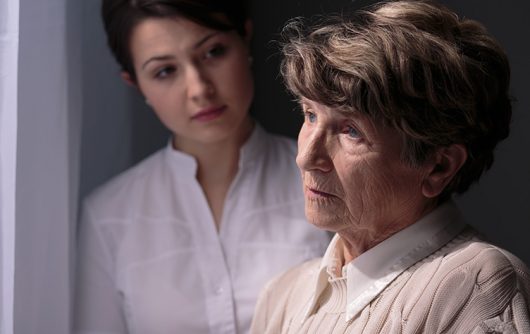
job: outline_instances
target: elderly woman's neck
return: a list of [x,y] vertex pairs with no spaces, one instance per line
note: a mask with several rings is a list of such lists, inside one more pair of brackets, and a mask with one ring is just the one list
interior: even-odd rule
[[436,201],[426,201],[422,207],[414,211],[416,213],[401,216],[397,219],[376,223],[370,224],[371,228],[367,229],[352,228],[337,232],[342,240],[344,259],[344,265],[349,263],[359,256],[398,232],[415,223],[421,218],[436,208]]
[[399,231],[392,232],[389,231],[385,233],[375,233],[372,231],[364,230],[362,231],[356,231],[353,235],[351,232],[345,233],[338,232],[343,242],[344,265],[345,265],[357,258],[359,256],[394,234]]

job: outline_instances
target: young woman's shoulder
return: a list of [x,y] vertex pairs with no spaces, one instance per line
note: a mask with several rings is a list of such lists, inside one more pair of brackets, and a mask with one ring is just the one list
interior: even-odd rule
[[284,154],[295,157],[297,153],[297,144],[295,139],[283,135],[268,133],[268,138],[271,148],[279,153]]
[[164,153],[165,149],[160,149],[133,166],[115,176],[91,192],[86,198],[84,202],[85,206],[96,207],[104,210],[105,207],[119,207],[121,203],[135,203],[134,197],[143,196],[142,192],[148,189],[150,183],[162,176],[161,172],[164,167]]

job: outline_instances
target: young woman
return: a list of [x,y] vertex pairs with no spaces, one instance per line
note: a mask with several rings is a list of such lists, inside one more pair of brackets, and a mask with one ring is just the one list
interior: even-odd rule
[[163,123],[173,134],[167,146],[98,189],[85,200],[80,231],[75,320],[75,333],[244,333],[248,331],[257,295],[264,282],[292,265],[322,254],[329,240],[327,234],[310,226],[304,219],[302,187],[295,161],[296,147],[294,141],[269,134],[253,121],[248,113],[253,96],[253,84],[249,46],[252,28],[243,4],[235,1],[143,0],[104,0],[102,10],[109,45],[121,67],[123,79],[138,89]]

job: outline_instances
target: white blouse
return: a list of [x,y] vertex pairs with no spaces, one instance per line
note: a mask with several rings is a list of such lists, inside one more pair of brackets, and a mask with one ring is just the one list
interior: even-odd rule
[[74,333],[140,333],[145,334],[168,333],[244,333],[248,331],[258,293],[267,280],[294,265],[323,254],[329,242],[328,234],[315,228],[305,221],[302,188],[298,169],[295,164],[296,146],[293,140],[268,134],[258,125],[241,151],[238,172],[227,194],[219,233],[203,192],[195,177],[197,165],[193,158],[175,150],[169,145],[101,187],[85,200],[80,228],[74,327]]

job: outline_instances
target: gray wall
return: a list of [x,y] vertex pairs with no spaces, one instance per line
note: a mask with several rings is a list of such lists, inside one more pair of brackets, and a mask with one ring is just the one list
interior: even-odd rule
[[124,84],[121,80],[119,75],[120,69],[112,57],[107,47],[100,15],[100,0],[85,0],[83,4],[82,33],[82,53],[84,66],[82,73],[84,103],[83,108],[82,141],[81,172],[80,188],[81,198],[95,187],[143,158],[165,144],[168,137],[168,133],[144,102],[135,89]]
[[70,333],[70,283],[73,231],[75,227],[72,223],[76,219],[79,163],[79,153],[82,95],[80,78],[81,62],[80,45],[81,33],[80,28],[81,4],[75,1],[63,0],[44,1],[38,0],[20,1],[18,33],[13,35],[19,39],[18,53],[17,100],[16,176],[15,217],[14,330],[15,334],[40,334],[44,333],[63,334]]
[[[530,102],[526,81],[530,76],[530,50],[525,36],[530,30],[530,21],[526,17],[529,9],[526,1],[501,2],[490,0],[442,1],[464,16],[482,21],[507,50],[512,66],[512,93],[516,98],[511,136],[498,147],[496,161],[492,169],[464,196],[457,198],[458,203],[471,223],[491,239],[521,257],[526,263],[530,263],[530,248],[526,244],[530,228],[530,131],[524,131],[530,124],[529,106]],[[106,49],[99,16],[99,0],[86,0],[84,4],[84,36],[83,51],[85,67],[83,73],[84,93],[81,194],[85,194],[99,184],[164,144],[168,136],[135,92],[120,82],[117,68]],[[351,1],[343,0],[325,1],[307,0],[303,1],[255,0],[252,6],[254,25],[253,55],[256,78],[256,93],[252,113],[268,130],[295,137],[302,121],[296,106],[285,92],[277,75],[279,58],[276,45],[270,41],[277,39],[279,30],[288,18],[346,10],[364,6],[374,1]]]

